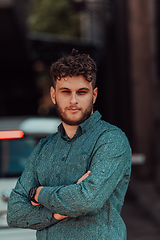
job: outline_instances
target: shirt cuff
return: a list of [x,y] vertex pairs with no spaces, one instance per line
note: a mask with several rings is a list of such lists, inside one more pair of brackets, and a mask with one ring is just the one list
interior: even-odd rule
[[45,207],[54,213],[57,213],[53,211],[55,210],[53,205],[52,207],[50,204],[50,197],[52,193],[53,193],[56,188],[57,190],[57,187],[43,187],[40,192],[38,196],[38,201],[41,205]]

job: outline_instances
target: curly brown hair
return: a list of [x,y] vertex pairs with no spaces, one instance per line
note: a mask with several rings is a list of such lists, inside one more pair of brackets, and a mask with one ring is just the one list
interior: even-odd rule
[[50,73],[53,78],[53,85],[55,88],[56,82],[58,79],[60,81],[62,77],[64,77],[71,76],[69,77],[83,75],[88,82],[92,82],[93,89],[95,88],[96,82],[96,75],[97,69],[96,64],[92,58],[89,55],[85,54],[80,54],[79,55],[78,50],[73,49],[70,55],[66,56],[64,56],[57,61],[51,65],[50,72]]

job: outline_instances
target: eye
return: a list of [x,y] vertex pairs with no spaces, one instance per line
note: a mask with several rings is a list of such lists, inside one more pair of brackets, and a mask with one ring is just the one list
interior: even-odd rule
[[71,92],[68,90],[63,90],[62,93],[66,93],[67,94]]
[[77,92],[79,95],[83,95],[87,93],[87,91],[82,90]]

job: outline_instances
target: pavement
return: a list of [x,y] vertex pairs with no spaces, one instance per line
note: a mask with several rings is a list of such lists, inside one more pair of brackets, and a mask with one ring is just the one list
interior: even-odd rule
[[149,181],[144,181],[136,180],[132,177],[131,180],[127,194],[125,200],[124,206],[122,210],[122,216],[124,220],[127,227],[127,232],[128,237],[127,240],[160,240],[160,195],[156,190],[155,185],[153,182]]

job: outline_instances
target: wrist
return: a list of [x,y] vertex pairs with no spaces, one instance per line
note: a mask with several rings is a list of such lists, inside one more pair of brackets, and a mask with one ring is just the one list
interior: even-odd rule
[[35,199],[36,191],[38,187],[34,187],[36,188],[31,188],[29,192],[29,198],[31,202],[38,203],[38,200],[37,202],[38,199]]
[[38,196],[40,192],[43,187],[44,186],[40,186],[40,187],[31,188],[29,192],[29,197],[30,201],[35,203],[38,204]]
[[40,192],[43,187],[44,186],[41,186],[37,188],[36,191],[34,199],[38,202],[38,197]]

